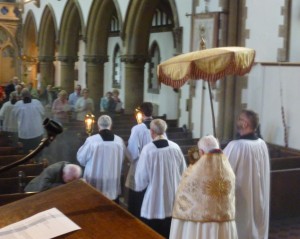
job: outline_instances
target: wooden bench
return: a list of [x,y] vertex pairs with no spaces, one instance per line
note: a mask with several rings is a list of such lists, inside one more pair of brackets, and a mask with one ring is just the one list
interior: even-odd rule
[[29,192],[27,193],[21,193],[5,194],[0,194],[0,206],[6,205],[6,204],[14,202],[27,197],[32,196],[38,193],[33,192]]
[[0,155],[0,169],[3,166],[10,164],[26,156],[21,154],[19,155]]
[[36,163],[34,164],[23,164],[12,168],[6,171],[0,173],[0,178],[18,177],[20,171],[24,172],[26,176],[36,176],[40,174],[44,169],[46,167],[44,163]]
[[271,182],[270,205],[270,219],[281,219],[291,217],[300,217],[300,189],[299,185],[300,179],[300,168],[294,168],[296,169],[277,170],[271,171]]
[[21,174],[19,177],[4,178],[0,178],[0,194],[4,194],[19,193],[23,193],[24,191],[25,186],[33,179],[36,177],[34,176],[24,176],[24,178]]
[[289,157],[271,158],[270,162],[271,166],[271,170],[280,170],[287,169],[300,168],[300,156],[291,156]]
[[0,155],[12,155],[19,154],[20,152],[20,148],[11,146],[2,146],[4,147],[0,147]]

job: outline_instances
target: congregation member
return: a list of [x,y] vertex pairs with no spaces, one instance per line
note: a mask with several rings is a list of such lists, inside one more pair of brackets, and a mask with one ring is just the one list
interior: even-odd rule
[[15,86],[15,90],[17,98],[17,100],[21,100],[22,98],[21,92],[23,88],[24,87],[20,84],[19,84]]
[[116,104],[112,96],[112,92],[107,92],[105,96],[101,98],[100,103],[100,107],[101,107],[100,111],[110,113],[114,113],[115,111]]
[[12,92],[11,91],[9,101],[5,102],[1,108],[0,111],[0,119],[2,122],[2,130],[8,138],[10,138],[13,144],[13,145],[17,145],[18,139],[18,129],[17,120],[14,115],[13,112],[13,110],[17,101],[17,95],[16,91]]
[[60,161],[60,162],[55,163],[45,168],[41,174],[30,181],[27,185],[24,190],[26,192],[39,192],[43,191],[62,185],[73,181],[77,179],[81,178],[82,172],[82,171],[81,167],[75,164],[71,164],[68,162],[64,161]]
[[65,90],[61,90],[58,95],[58,99],[54,100],[52,107],[53,119],[58,122],[62,124],[69,122],[69,119],[70,105],[69,105],[67,97],[68,97],[67,93]]
[[76,116],[76,120],[80,121],[84,121],[86,114],[93,113],[94,111],[94,104],[93,99],[89,97],[89,90],[86,88],[85,87],[82,91],[82,96],[76,101],[75,108]]
[[115,107],[114,111],[117,113],[122,113],[124,112],[123,105],[123,104],[120,98],[119,97],[119,90],[115,89],[112,92],[112,97],[115,103]]
[[51,118],[52,116],[52,110],[53,102],[54,102],[56,98],[56,94],[55,93],[52,89],[52,85],[47,85],[46,89],[44,90],[43,91],[41,86],[41,88],[42,92],[40,92],[39,99],[43,105],[45,109],[45,117],[47,118]]
[[31,96],[31,98],[35,99],[39,99],[39,95],[37,89],[35,88],[34,87],[32,82],[30,82],[28,83],[26,88],[27,88]]
[[24,153],[28,153],[31,150],[35,149],[39,144],[43,137],[44,131],[43,125],[44,113],[44,108],[38,99],[31,99],[31,95],[27,87],[22,90],[22,100],[18,101],[15,105],[13,112],[15,118],[16,116],[18,127],[18,136],[19,140],[22,144]]
[[9,101],[10,93],[16,90],[16,86],[18,85],[19,81],[17,76],[14,76],[5,87],[5,91],[6,99],[5,101]]
[[136,191],[141,191],[146,190],[141,209],[141,218],[146,224],[166,238],[168,238],[170,230],[172,211],[175,198],[175,193],[180,182],[182,173],[186,168],[186,164],[185,159],[179,146],[166,138],[165,133],[167,129],[167,125],[165,121],[161,119],[153,119],[150,124],[150,133],[153,141],[144,146],[141,152],[136,168],[135,177]]
[[126,147],[123,139],[116,135],[111,131],[112,123],[110,116],[106,115],[101,115],[98,120],[98,125],[99,133],[98,133],[87,138],[85,142],[79,149],[77,153],[77,159],[80,164],[85,167],[83,176],[87,183],[88,183],[100,191],[108,198],[118,203],[121,192],[121,175],[123,163],[125,159],[128,155]]
[[68,98],[68,102],[71,108],[72,114],[72,119],[76,119],[75,105],[77,101],[81,96],[81,89],[82,91],[81,84],[80,86],[79,84],[75,86],[74,92],[70,94]]
[[152,140],[150,132],[150,124],[153,119],[152,117],[153,107],[152,103],[148,102],[144,102],[139,107],[142,114],[142,123],[136,125],[131,129],[131,133],[128,142],[127,148],[131,156],[130,159],[130,167],[127,176],[126,180],[125,185],[128,189],[128,211],[136,217],[140,218],[140,212],[142,204],[145,191],[139,192],[136,190],[135,181],[135,177],[134,179],[136,167],[141,151],[145,145],[151,142]]
[[269,223],[270,177],[270,165],[268,148],[265,142],[260,138],[258,138],[255,132],[259,124],[259,117],[253,110],[242,110],[237,121],[237,128],[239,135],[239,139],[231,141],[224,150],[224,154],[228,157],[231,165],[236,176],[236,223],[239,238],[248,239],[268,239]]
[[172,221],[170,235],[169,239],[216,239],[220,238],[227,239],[237,239],[237,232],[235,220],[235,176],[227,157],[223,153],[220,148],[219,143],[214,136],[210,135],[201,138],[198,142],[199,153],[201,157],[195,164],[191,165],[184,173],[177,191],[172,216]]

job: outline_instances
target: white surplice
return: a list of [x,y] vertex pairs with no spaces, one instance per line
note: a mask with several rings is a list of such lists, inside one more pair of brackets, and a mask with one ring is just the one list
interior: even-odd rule
[[229,143],[224,150],[224,154],[228,157],[231,165],[236,176],[236,222],[238,234],[238,237],[242,239],[268,239],[269,221],[269,210],[270,188],[270,168],[269,155],[266,143],[261,139],[254,140],[244,139],[238,139],[240,140],[235,140]]
[[179,146],[175,143],[168,140],[169,147],[157,148],[153,142],[148,144],[143,148],[137,164],[136,172],[135,176],[136,190],[141,191],[147,188],[142,205],[141,212],[141,217],[149,219],[163,219],[172,215],[172,210],[175,197],[175,193],[179,184],[183,172],[186,168],[186,164],[185,159]]
[[120,182],[122,166],[126,153],[126,147],[123,140],[118,136],[114,135],[114,141],[103,141],[102,137],[98,134],[96,134],[87,138],[85,142],[79,149],[77,153],[77,159],[80,164],[85,167],[84,172],[84,179],[90,184],[96,188],[104,194],[107,198],[114,200],[120,195],[121,191],[121,182]]
[[19,138],[24,139],[30,139],[38,137],[44,134],[43,119],[45,113],[44,108],[40,101],[36,99],[32,99],[30,103],[24,103],[23,100],[18,101],[15,105],[14,109],[13,110],[14,117],[16,117],[18,124],[18,134]]
[[6,101],[1,108],[0,113],[0,120],[2,120],[2,131],[13,132],[18,132],[18,129],[17,120],[14,116],[12,112],[15,105],[16,104],[12,104],[11,101]]
[[130,137],[128,141],[128,145],[127,148],[129,152],[130,156],[130,166],[126,180],[125,186],[133,190],[135,190],[135,178],[134,180],[135,175],[136,167],[141,151],[144,146],[152,141],[150,131],[144,123],[142,123],[137,125],[132,128]]
[[178,219],[173,218],[172,220],[170,234],[170,239],[237,239],[237,234],[235,221],[223,222],[224,223],[214,222],[209,222],[205,223],[189,221]]

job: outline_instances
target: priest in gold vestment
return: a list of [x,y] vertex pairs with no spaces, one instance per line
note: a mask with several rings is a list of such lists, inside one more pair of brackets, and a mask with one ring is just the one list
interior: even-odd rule
[[187,238],[191,239],[195,238],[200,239],[237,239],[237,233],[235,219],[235,176],[227,158],[220,149],[217,139],[210,135],[200,139],[198,143],[199,152],[201,156],[199,160],[188,168],[184,173],[177,191],[172,215],[172,219],[170,235],[170,239],[182,239]]

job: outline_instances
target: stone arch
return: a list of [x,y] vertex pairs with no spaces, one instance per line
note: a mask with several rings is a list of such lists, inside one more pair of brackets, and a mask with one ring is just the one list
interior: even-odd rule
[[37,69],[38,71],[37,62],[38,51],[37,42],[37,27],[33,12],[30,10],[27,15],[25,21],[22,34],[24,36],[22,37],[23,41],[22,44],[23,48],[23,52],[21,56],[22,62],[22,79],[25,83],[32,82],[35,88],[36,87],[38,86],[38,82],[36,81],[37,77]]
[[94,1],[91,7],[91,10],[89,16],[87,28],[87,46],[85,59],[87,68],[87,84],[90,91],[90,95],[94,100],[97,109],[99,106],[99,98],[103,95],[104,87],[104,63],[108,61],[108,57],[107,53],[109,32],[112,16],[116,16],[120,24],[120,28],[122,29],[122,20],[120,10],[117,1],[107,0],[101,1]]
[[39,52],[39,75],[42,86],[46,88],[46,85],[54,85],[54,80],[55,70],[53,62],[55,61],[55,57],[57,38],[58,32],[57,25],[54,13],[52,6],[48,4],[44,9],[42,16],[38,38]]
[[[129,4],[122,35],[124,39],[124,43],[125,53],[122,57],[122,59],[125,63],[125,92],[126,96],[131,96],[125,98],[125,109],[132,112],[136,106],[140,104],[143,100],[144,78],[144,66],[149,57],[148,52],[149,40],[152,21],[156,8],[163,5],[167,8],[172,16],[173,25],[173,29],[179,28],[178,15],[176,9],[176,5],[174,0],[146,0],[142,1],[138,0],[131,0]],[[129,94],[129,92],[137,92],[135,95]]]
[[61,87],[68,92],[72,92],[74,87],[75,73],[74,67],[77,60],[78,62],[78,52],[79,40],[85,40],[85,28],[84,24],[83,15],[77,0],[69,0],[66,5],[62,17],[59,34],[59,55],[56,59],[60,61],[61,76]]

